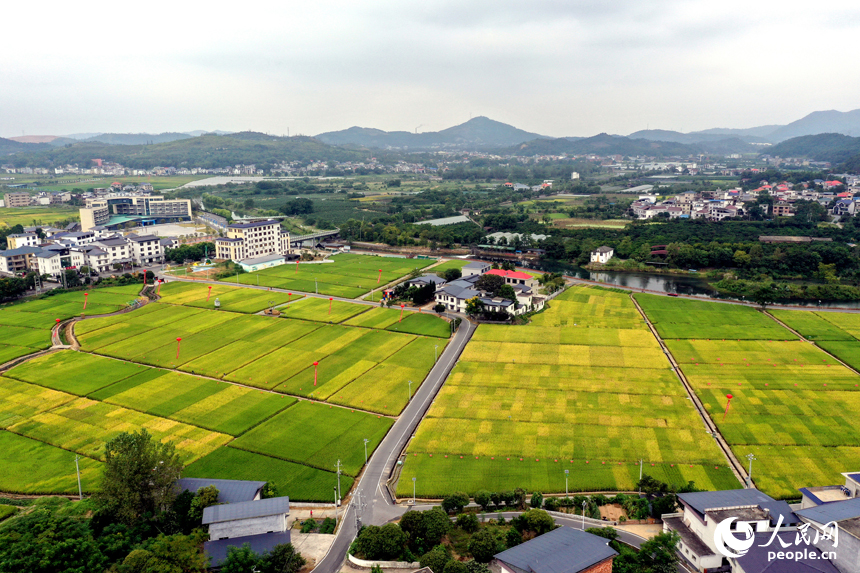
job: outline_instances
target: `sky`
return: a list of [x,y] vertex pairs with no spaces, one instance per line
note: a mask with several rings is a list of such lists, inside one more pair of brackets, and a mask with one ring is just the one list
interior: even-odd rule
[[718,127],[738,128],[788,123],[817,110],[860,108],[860,77],[852,68],[860,30],[860,2],[840,0],[807,3],[766,0],[532,0],[528,2],[501,0],[319,0],[210,4],[184,1],[133,3],[84,1],[76,3],[39,0],[5,5],[0,47],[0,136],[61,135],[86,132],[149,133],[198,130],[257,131],[273,134],[310,135],[357,126],[389,130],[438,131],[480,115],[548,136],[589,136],[602,132],[626,134],[645,128],[689,131]]

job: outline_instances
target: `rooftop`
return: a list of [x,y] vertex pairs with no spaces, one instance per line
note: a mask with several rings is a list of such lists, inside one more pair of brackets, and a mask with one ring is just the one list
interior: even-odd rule
[[231,480],[221,479],[197,478],[182,478],[176,482],[179,488],[184,491],[190,491],[194,493],[202,487],[213,485],[219,490],[218,502],[230,504],[253,501],[260,490],[267,482],[259,481]]
[[268,219],[270,220],[259,221],[244,223],[240,223],[232,224],[227,227],[230,229],[247,229],[265,226],[274,225],[279,225],[280,223],[276,220]]
[[284,497],[273,498],[211,506],[205,508],[202,521],[204,525],[215,523],[268,516],[289,513],[289,497]]
[[[770,540],[772,533],[757,533],[753,544],[746,554],[736,560],[741,569],[746,573],[838,573],[838,571],[830,561],[822,558],[821,552],[813,546],[802,546],[802,551],[795,551],[796,559],[771,559],[767,553],[774,551],[774,546],[779,547],[779,542],[775,540],[773,545],[766,546]],[[786,535],[785,541],[789,541]],[[806,558],[800,557],[805,554]]]
[[736,489],[719,491],[683,493],[678,495],[678,499],[701,515],[707,510],[724,509],[757,506],[762,503],[769,503],[776,500],[756,489]]
[[677,532],[686,546],[698,556],[712,555],[713,551],[686,525],[681,517],[662,517],[664,523],[669,529]]
[[42,249],[38,247],[25,246],[10,250],[0,251],[0,256],[5,257],[19,256],[29,254],[34,254],[39,253]]
[[252,265],[261,264],[278,260],[284,260],[284,255],[273,253],[274,254],[265,255],[260,257],[243,259],[239,263],[245,265]]
[[561,527],[495,555],[496,559],[523,571],[534,573],[576,573],[618,555],[616,551],[609,547],[607,539],[568,527]]
[[276,532],[210,541],[204,542],[204,551],[209,555],[211,566],[215,567],[219,565],[226,559],[227,553],[229,547],[240,547],[245,543],[249,544],[252,551],[258,555],[261,555],[272,550],[275,546],[290,543],[291,539],[290,532],[287,531],[283,532]]
[[533,278],[532,276],[526,273],[517,271],[513,271],[497,269],[494,269],[487,272],[487,274],[502,276],[507,278],[520,279],[528,280]]

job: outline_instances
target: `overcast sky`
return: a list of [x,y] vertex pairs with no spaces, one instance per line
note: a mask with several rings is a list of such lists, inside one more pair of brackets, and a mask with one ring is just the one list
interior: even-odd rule
[[856,70],[860,24],[860,3],[855,1],[687,0],[450,0],[248,1],[227,4],[178,1],[133,3],[85,2],[14,2],[4,7],[0,49],[0,136],[57,135],[84,132],[150,132],[204,130],[252,130],[278,134],[315,134],[357,125],[388,130],[437,131],[481,115],[549,136],[587,136],[602,132],[626,134],[646,127],[687,131],[717,127],[743,127],[788,123],[816,110],[860,108],[860,76]]

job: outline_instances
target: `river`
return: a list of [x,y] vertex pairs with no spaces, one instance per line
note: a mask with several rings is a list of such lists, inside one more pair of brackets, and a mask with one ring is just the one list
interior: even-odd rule
[[[590,271],[581,267],[559,263],[543,266],[542,270],[557,272],[562,272],[567,276],[635,290],[643,290],[661,293],[670,293],[730,300],[743,300],[743,297],[720,293],[713,288],[704,277],[698,277],[694,275],[676,275],[644,273],[640,272]],[[819,307],[826,308],[843,308],[860,309],[860,301],[816,301],[776,300],[776,304],[806,307],[811,309]]]

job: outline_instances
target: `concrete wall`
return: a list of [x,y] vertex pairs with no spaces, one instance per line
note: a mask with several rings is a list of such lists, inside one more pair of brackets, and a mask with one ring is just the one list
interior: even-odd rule
[[281,532],[286,531],[286,514],[279,514],[279,515],[237,520],[210,524],[209,528],[210,540],[214,540],[261,534],[271,532]]
[[[833,540],[825,540],[819,538],[819,542],[814,546],[823,552],[836,552],[836,559],[832,560],[832,564],[842,573],[860,573],[860,540],[844,531],[840,528],[838,534],[838,546],[834,547]],[[811,526],[807,537],[814,540],[815,534]],[[796,548],[802,550],[804,545],[800,545]],[[793,547],[784,551],[796,549]],[[776,551],[782,550],[782,548],[777,548]]]

